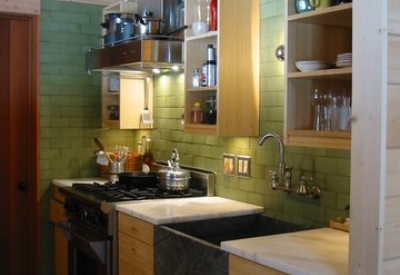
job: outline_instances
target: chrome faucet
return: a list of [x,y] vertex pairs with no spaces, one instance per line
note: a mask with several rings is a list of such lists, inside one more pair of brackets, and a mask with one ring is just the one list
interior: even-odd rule
[[278,168],[279,174],[284,174],[285,172],[285,167],[286,167],[284,163],[283,145],[283,141],[282,140],[279,136],[278,134],[272,132],[266,134],[262,137],[260,138],[258,142],[259,146],[262,146],[264,142],[267,138],[274,138],[278,141],[279,145],[279,154],[280,158]]

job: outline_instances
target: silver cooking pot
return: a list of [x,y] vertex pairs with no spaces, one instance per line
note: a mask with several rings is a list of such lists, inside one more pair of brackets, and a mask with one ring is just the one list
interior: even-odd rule
[[159,183],[161,188],[166,190],[173,191],[184,191],[188,189],[189,185],[190,176],[190,172],[179,167],[179,153],[177,149],[173,149],[171,159],[168,161],[169,167],[165,169],[159,171],[160,178]]
[[131,13],[111,13],[103,15],[105,21],[100,25],[106,30],[106,34],[104,37],[104,44],[107,45],[111,44],[117,41],[125,40],[129,39],[134,36],[135,31],[134,26],[135,15]]
[[135,35],[141,36],[148,35],[160,35],[164,34],[164,20],[160,18],[154,17],[152,17],[153,13],[151,12],[145,12],[145,14],[142,18],[139,14],[135,14],[135,27],[134,29]]
[[179,168],[174,168],[170,167],[170,168],[162,170],[159,171],[160,179],[159,183],[161,188],[166,190],[175,191],[184,191],[188,189],[189,188],[190,172],[186,170]]

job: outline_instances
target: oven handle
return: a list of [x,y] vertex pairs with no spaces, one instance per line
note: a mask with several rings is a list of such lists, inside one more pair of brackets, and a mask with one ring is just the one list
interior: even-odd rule
[[103,264],[105,264],[109,261],[108,256],[109,258],[110,244],[110,240],[107,238],[91,232],[71,223],[70,221],[65,221],[58,224],[58,225],[62,230],[63,234],[65,235],[69,244],[73,244],[81,250],[90,255],[96,259]]

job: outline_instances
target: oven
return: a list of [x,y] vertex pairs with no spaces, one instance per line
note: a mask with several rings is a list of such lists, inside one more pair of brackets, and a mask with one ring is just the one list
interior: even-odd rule
[[65,195],[65,208],[68,220],[60,224],[68,242],[68,257],[69,275],[81,275],[85,274],[102,275],[118,275],[118,269],[117,216],[116,209],[116,205],[124,203],[133,203],[144,200],[153,199],[178,198],[205,196],[214,196],[215,174],[208,171],[193,169],[190,172],[190,177],[189,188],[184,192],[170,192],[157,186],[152,186],[147,188],[133,189],[117,182],[113,184],[109,183],[102,184],[94,182],[90,183],[74,182],[71,187],[60,187],[60,191]]
[[81,275],[93,274],[100,275],[111,275],[112,261],[111,257],[112,255],[111,239],[105,236],[98,235],[94,232],[89,231],[71,222],[66,222],[60,225],[68,240],[68,266],[70,274]]

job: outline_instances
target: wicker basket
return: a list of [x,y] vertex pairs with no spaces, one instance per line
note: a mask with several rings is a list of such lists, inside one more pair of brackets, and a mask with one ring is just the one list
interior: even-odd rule
[[[138,153],[134,152],[128,152],[125,164],[124,166],[125,172],[129,172],[140,171],[140,158]],[[100,165],[100,174],[101,178],[108,179],[110,178],[110,170],[109,165],[105,166],[106,165]],[[110,156],[111,160],[113,160],[115,155],[111,153]]]

